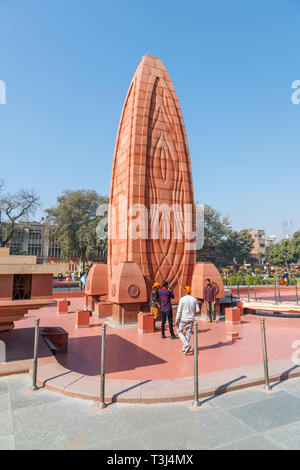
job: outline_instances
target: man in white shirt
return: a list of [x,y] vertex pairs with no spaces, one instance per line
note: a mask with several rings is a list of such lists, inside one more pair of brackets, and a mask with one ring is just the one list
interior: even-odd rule
[[[197,300],[191,294],[191,286],[185,286],[186,295],[180,299],[177,311],[176,320],[177,329],[177,333],[183,344],[183,351],[185,355],[190,350],[191,346],[189,343],[192,334],[192,330],[196,312],[199,312],[199,306]],[[184,336],[183,332],[184,328],[186,332]]]

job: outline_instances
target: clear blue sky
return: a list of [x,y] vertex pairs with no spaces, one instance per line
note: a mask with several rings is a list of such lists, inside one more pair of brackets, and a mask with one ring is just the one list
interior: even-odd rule
[[192,164],[195,198],[229,216],[234,229],[249,227],[265,229],[270,234],[282,235],[282,219],[293,220],[294,229],[300,228],[299,198],[300,148],[300,105],[291,104],[292,82],[300,78],[300,5],[298,0],[179,0],[124,1],[120,0],[0,0],[0,77],[7,85],[7,105],[0,105],[0,178],[5,178],[7,190],[15,191],[20,187],[37,188],[44,209],[54,204],[58,195],[65,189],[90,188],[108,196],[114,146],[120,114],[130,81],[142,56],[148,53],[159,57],[165,65],[173,81],[182,109],[188,136]]

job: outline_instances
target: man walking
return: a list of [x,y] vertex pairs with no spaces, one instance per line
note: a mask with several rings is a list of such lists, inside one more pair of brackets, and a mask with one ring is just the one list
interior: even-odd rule
[[165,338],[165,328],[166,318],[168,318],[169,328],[171,336],[171,339],[177,339],[174,333],[173,326],[173,316],[172,312],[171,299],[174,299],[174,295],[172,285],[168,290],[168,282],[163,280],[163,287],[159,291],[160,304],[162,316],[161,333],[162,338]]
[[216,297],[216,288],[211,284],[210,279],[206,279],[206,285],[204,293],[204,299],[206,303],[207,308],[207,312],[209,320],[209,322],[213,322],[212,321],[216,322],[216,311],[215,307]]
[[157,329],[155,323],[158,317],[158,308],[159,294],[159,290],[160,284],[157,282],[155,282],[152,287],[152,289],[150,297],[150,311],[154,318],[154,331],[158,330]]
[[[192,334],[192,330],[196,312],[199,312],[199,306],[197,300],[191,294],[191,287],[186,285],[184,289],[186,294],[186,295],[180,299],[177,311],[176,320],[177,332],[183,344],[182,352],[183,351],[185,355],[190,350],[191,346],[189,343]],[[186,334],[183,333],[184,329]]]

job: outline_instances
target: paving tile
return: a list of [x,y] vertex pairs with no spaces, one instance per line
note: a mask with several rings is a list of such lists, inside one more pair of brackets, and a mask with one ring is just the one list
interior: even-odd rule
[[97,442],[87,446],[82,447],[82,449],[97,450],[142,450],[146,449],[143,439],[140,434],[136,434],[129,437],[128,436],[124,438],[118,439],[113,439],[109,441]]
[[160,426],[156,432],[143,433],[141,436],[145,443],[146,449],[152,449],[165,450],[169,449],[174,450],[186,450],[191,449],[195,450],[208,449],[215,446],[230,442],[236,438],[236,436],[245,437],[253,435],[253,430],[248,427],[234,418],[226,414],[221,410],[216,410],[211,413],[191,413],[190,418],[185,420],[180,420],[175,423]]
[[293,378],[281,382],[274,386],[274,390],[277,390],[284,391],[287,393],[300,397],[300,379],[298,378]]
[[257,402],[263,400],[267,400],[271,397],[274,397],[277,393],[277,391],[265,392],[263,388],[248,388],[250,389],[241,390],[211,397],[202,401],[205,403],[209,403],[213,407],[219,407],[223,409],[229,409]]
[[0,381],[0,397],[1,397],[9,392],[8,384],[6,379],[1,378]]
[[300,420],[284,426],[279,427],[274,429],[271,429],[265,433],[264,432],[264,437],[271,441],[275,445],[277,445],[280,449],[293,450],[300,450]]
[[144,431],[155,426],[159,426],[181,420],[188,419],[190,412],[188,408],[181,404],[173,404],[165,403],[167,404],[149,405],[131,405],[131,407],[121,408],[121,413],[127,421],[132,421],[136,430]]
[[11,416],[11,412],[8,408],[8,410],[0,412],[0,437],[4,437],[12,434],[13,432],[12,420]]
[[21,390],[19,389],[11,392],[11,405],[12,409],[15,409],[23,407],[32,407],[43,404],[56,402],[64,399],[64,396],[58,393],[52,393],[44,389],[41,389],[34,392],[29,389],[23,389]]
[[226,412],[230,414],[249,426],[254,430],[260,433],[279,426],[285,425],[300,419],[300,399],[284,392],[278,392],[275,396],[271,396],[266,400],[262,400],[251,404],[228,410]]
[[7,377],[8,384],[9,388],[10,391],[22,389],[30,387],[32,385],[32,381],[31,377],[27,374],[16,374]]
[[14,438],[13,435],[8,435],[10,436],[7,436],[0,438],[0,450],[15,450]]
[[217,450],[278,450],[279,448],[269,440],[261,435],[253,436],[248,438],[236,441],[223,446],[218,447],[212,449]]
[[8,393],[5,395],[1,395],[0,398],[0,412],[5,411],[10,409],[11,405],[11,401],[10,394]]

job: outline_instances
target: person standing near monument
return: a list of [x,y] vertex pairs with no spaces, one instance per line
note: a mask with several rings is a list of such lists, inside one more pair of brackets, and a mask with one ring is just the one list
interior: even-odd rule
[[289,284],[289,275],[286,269],[285,270],[283,274],[284,284],[284,285],[288,286]]
[[157,282],[155,282],[152,287],[152,289],[150,297],[150,311],[154,318],[154,331],[158,330],[157,329],[155,323],[158,317],[158,310],[159,294],[159,290],[160,284]]
[[209,318],[209,322],[213,322],[212,321],[216,322],[216,310],[215,306],[216,300],[216,288],[211,284],[210,279],[206,279],[206,286],[204,292],[204,301],[206,302],[208,318]]
[[[186,295],[180,298],[176,317],[177,333],[183,344],[182,350],[186,355],[192,346],[189,344],[192,333],[193,325],[195,318],[195,314],[200,311],[198,303],[195,297],[191,296],[191,287],[186,285],[184,289]],[[183,333],[184,329],[186,334]]]
[[159,298],[162,316],[161,333],[162,338],[165,338],[165,328],[166,318],[168,318],[169,328],[171,336],[171,339],[177,339],[177,337],[174,333],[173,326],[173,317],[172,310],[171,299],[174,299],[174,295],[172,285],[168,290],[168,282],[163,280],[163,287],[159,291]]

